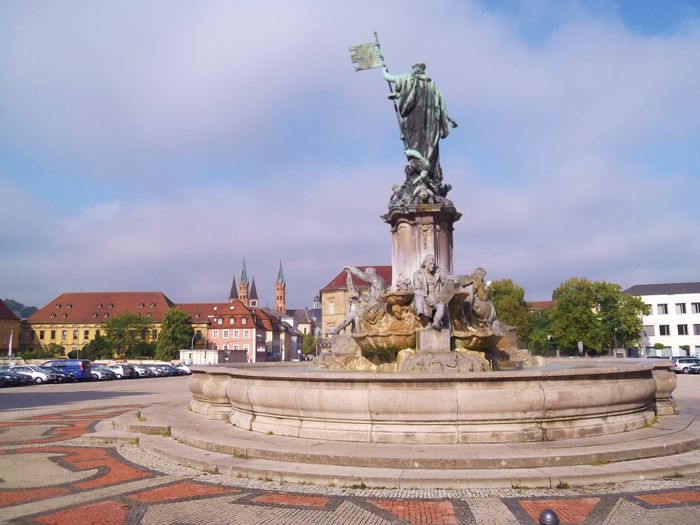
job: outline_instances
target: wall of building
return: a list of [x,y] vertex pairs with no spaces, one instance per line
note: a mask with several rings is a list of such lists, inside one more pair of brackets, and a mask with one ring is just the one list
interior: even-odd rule
[[[645,335],[642,344],[649,355],[677,356],[688,355],[700,355],[700,293],[698,294],[649,295],[640,297],[644,303],[650,306],[651,313],[643,317],[643,322]],[[651,347],[658,343],[666,347],[662,350],[656,350]],[[687,351],[681,347],[686,346],[690,347]]]

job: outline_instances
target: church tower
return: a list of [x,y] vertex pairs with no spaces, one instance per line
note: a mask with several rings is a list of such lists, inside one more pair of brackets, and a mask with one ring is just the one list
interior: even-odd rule
[[238,298],[244,305],[248,306],[249,296],[249,284],[247,276],[245,257],[243,260],[243,265],[241,275],[240,283],[238,286]]
[[229,295],[228,300],[229,303],[233,303],[237,298],[238,300],[238,293],[237,286],[235,278],[235,275],[234,275],[231,286]]
[[275,284],[275,299],[276,309],[278,312],[285,313],[287,312],[286,305],[286,284],[283,273],[282,264],[281,259],[280,262],[277,280]]
[[250,288],[248,306],[252,308],[257,308],[258,306],[258,297],[255,283],[255,279],[253,276],[252,282]]

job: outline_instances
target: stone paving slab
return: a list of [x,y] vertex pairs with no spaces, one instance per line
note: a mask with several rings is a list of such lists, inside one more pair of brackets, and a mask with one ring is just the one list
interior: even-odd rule
[[[275,482],[263,479],[238,478],[230,475],[205,473],[153,455],[134,443],[99,444],[80,436],[95,429],[107,431],[116,412],[133,421],[134,404],[108,407],[95,403],[78,411],[51,407],[39,419],[34,412],[0,420],[0,522],[26,525],[42,523],[77,525],[84,523],[116,524],[165,524],[201,523],[246,525],[255,524],[400,524],[404,525],[485,524],[534,525],[542,509],[551,508],[557,512],[563,524],[596,524],[627,525],[679,523],[700,523],[700,478],[697,474],[677,475],[672,478],[577,486],[562,484],[558,487],[529,489],[522,487],[443,489],[367,488],[358,479],[356,487]],[[146,440],[168,440],[157,436],[145,436]]]

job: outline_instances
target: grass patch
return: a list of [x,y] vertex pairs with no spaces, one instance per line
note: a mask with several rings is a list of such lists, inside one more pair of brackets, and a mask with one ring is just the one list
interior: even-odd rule
[[358,484],[353,484],[349,487],[352,489],[358,489],[362,490],[367,488],[366,484],[363,483],[365,482],[362,482]]
[[567,489],[569,488],[569,484],[567,482],[563,481],[559,481],[559,482],[556,487],[558,489]]

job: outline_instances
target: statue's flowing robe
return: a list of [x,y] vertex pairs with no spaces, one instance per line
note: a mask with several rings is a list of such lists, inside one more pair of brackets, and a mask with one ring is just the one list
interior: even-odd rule
[[419,75],[406,74],[397,77],[396,84],[397,99],[401,125],[401,131],[407,149],[413,149],[419,152],[430,164],[430,172],[434,179],[438,181],[442,179],[441,169],[439,163],[439,140],[445,138],[449,133],[449,123],[443,95],[430,78],[423,74]]

